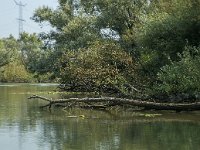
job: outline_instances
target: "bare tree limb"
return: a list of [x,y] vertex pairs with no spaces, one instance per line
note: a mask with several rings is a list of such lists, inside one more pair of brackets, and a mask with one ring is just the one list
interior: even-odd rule
[[[85,97],[87,98],[75,98],[61,99],[57,99],[53,100],[53,99],[40,96],[36,95],[32,95],[34,96],[29,97],[29,99],[39,99],[50,102],[49,103],[49,104],[45,106],[49,106],[51,109],[51,105],[62,103],[83,103],[87,104],[85,106],[93,108],[97,107],[101,108],[105,108],[114,106],[119,105],[119,106],[123,105],[127,105],[141,107],[146,109],[161,110],[169,110],[182,111],[186,111],[191,110],[189,111],[196,110],[200,110],[200,102],[188,103],[161,103],[138,100],[135,100],[123,98],[107,97],[91,98]],[[97,104],[100,103],[104,103],[101,105],[96,105],[92,104],[93,103]],[[90,104],[91,102],[91,105]],[[83,105],[82,106],[83,108]]]

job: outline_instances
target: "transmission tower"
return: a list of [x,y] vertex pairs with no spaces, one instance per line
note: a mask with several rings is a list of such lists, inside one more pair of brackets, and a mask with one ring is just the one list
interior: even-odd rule
[[19,27],[19,38],[20,36],[23,31],[23,23],[25,20],[23,18],[23,7],[27,6],[25,5],[27,4],[23,4],[20,0],[20,2],[18,2],[14,0],[15,4],[19,6],[19,18],[17,18],[19,25],[18,29]]

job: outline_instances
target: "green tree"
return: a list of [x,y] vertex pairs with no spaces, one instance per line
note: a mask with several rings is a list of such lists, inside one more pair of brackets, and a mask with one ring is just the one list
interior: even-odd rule
[[160,1],[155,4],[155,9],[148,15],[146,20],[143,26],[142,25],[140,31],[138,34],[138,39],[137,39],[141,56],[141,60],[143,64],[146,68],[145,70],[149,70],[147,74],[155,77],[160,68],[168,64],[172,61],[179,61],[180,59],[177,54],[182,53],[186,45],[194,46],[198,46],[200,41],[200,36],[199,32],[200,28],[200,22],[199,18],[200,12],[198,8],[199,4],[199,0],[184,0],[182,1],[170,1],[168,2],[164,1]]
[[12,36],[8,37],[10,38],[6,38],[0,39],[0,67],[2,67],[11,62],[14,61],[15,58],[17,54],[19,49],[19,45],[16,39]]
[[54,41],[53,42],[57,51],[61,52],[61,53],[67,49],[74,50],[78,49],[79,48],[87,47],[89,43],[89,41],[91,42],[98,38],[97,31],[95,30],[97,30],[93,24],[95,19],[93,16],[88,16],[81,13],[76,14],[76,10],[75,5],[71,0],[62,1],[60,0],[59,3],[59,7],[55,10],[53,10],[49,8],[44,6],[44,7],[37,9],[33,17],[34,20],[39,23],[45,22],[49,22],[51,25],[55,30],[53,30],[47,35],[41,35],[43,39]]
[[142,23],[145,16],[148,12],[149,6],[150,8],[148,1],[144,0],[108,0],[103,1],[101,0],[81,0],[81,2],[83,6],[83,8],[88,15],[92,15],[97,16],[96,22],[96,26],[101,32],[102,30],[100,29],[107,29],[102,33],[103,37],[106,37],[111,39],[115,38],[119,41],[121,46],[123,46],[126,50],[133,51],[136,46],[136,33],[138,28]]
[[[87,77],[87,79],[82,81],[83,82],[87,81],[87,85],[92,83],[91,89],[98,86],[97,83],[101,82],[101,88],[104,81],[106,86],[108,84],[107,80],[114,85],[110,86],[111,87],[116,87],[115,85],[120,84],[120,80],[115,80],[116,77],[111,78],[109,74],[114,70],[116,71],[113,62],[124,62],[125,59],[130,60],[130,52],[135,46],[135,34],[137,26],[142,22],[142,14],[147,6],[147,1],[143,0],[137,0],[133,1],[129,0],[121,1],[115,1],[111,0],[103,1],[98,0],[94,1],[88,1],[82,0],[78,1],[66,0],[59,0],[59,5],[56,10],[54,10],[44,6],[36,10],[33,18],[37,23],[49,22],[53,28],[49,34],[42,34],[41,38],[48,41],[50,40],[53,45],[54,50],[51,56],[57,60],[54,66],[56,76],[60,75],[62,82],[67,84],[70,79],[73,82],[82,82],[79,80]],[[121,81],[128,83],[127,79],[133,78],[133,66],[132,64],[126,66],[126,71],[120,70],[117,65],[118,72],[116,76],[120,76]],[[75,55],[73,57],[80,63],[73,63],[73,71],[65,68],[65,66],[71,63],[70,61],[71,53]],[[90,70],[93,70],[92,75],[97,74],[97,77],[90,77]],[[75,72],[82,69],[80,78]],[[92,50],[101,54],[100,56],[92,52]],[[106,75],[103,79],[103,71]],[[93,82],[91,78],[95,78],[95,81]],[[103,68],[103,64],[108,67]],[[111,52],[117,50],[114,54]],[[109,61],[107,56],[111,57]],[[127,71],[130,75],[124,73]],[[90,56],[92,60],[88,60]],[[113,55],[115,56],[113,61]],[[107,39],[108,43],[105,42]]]
[[[162,0],[104,0],[59,0],[59,6],[54,10],[48,7],[44,6],[36,10],[33,16],[34,20],[39,23],[47,22],[52,26],[52,30],[48,33],[40,34],[40,38],[44,43],[39,44],[35,38],[33,39],[29,36],[24,38],[24,58],[30,70],[39,70],[36,68],[47,68],[39,65],[41,62],[49,66],[49,70],[53,71],[55,76],[59,77],[67,90],[69,85],[74,87],[78,86],[90,90],[100,90],[104,87],[117,90],[122,93],[127,93],[126,89],[134,89],[134,87],[144,83],[148,85],[150,90],[155,84],[160,87],[160,91],[164,91],[169,94],[175,92],[186,92],[190,89],[198,89],[195,81],[199,80],[198,76],[194,77],[198,72],[198,59],[199,53],[195,50],[199,48],[200,40],[200,17],[199,0],[168,0],[170,1]],[[187,50],[188,57],[183,57],[186,50],[185,47],[194,47]],[[33,40],[36,47],[30,47],[29,42]],[[187,75],[186,70],[192,68],[193,73]],[[187,79],[177,78],[180,74],[184,74]],[[44,47],[44,51],[39,51],[40,47]],[[177,83],[178,87],[170,81]],[[183,80],[184,85],[180,84]],[[33,63],[35,61],[37,65]]]
[[52,65],[51,61],[48,59],[50,59],[51,49],[47,48],[45,50],[44,45],[44,44],[40,38],[35,34],[34,34],[22,33],[19,40],[21,51],[21,58],[23,63],[27,70],[31,72],[46,73],[50,71],[51,71],[50,66],[51,65]]
[[[175,62],[171,62],[171,64],[163,66],[157,75],[158,80],[156,84],[154,84],[153,92],[151,94],[157,97],[164,96],[164,98],[170,97],[171,96],[175,96],[171,98],[175,99],[173,100],[179,100],[181,95],[181,99],[187,99],[185,100],[193,99],[191,100],[199,99],[200,97],[200,68],[200,49],[199,47],[195,47],[187,46],[184,51],[183,54],[179,54],[180,60],[181,61]],[[191,55],[191,51],[196,52],[192,54]]]
[[83,48],[87,47],[94,41],[102,38],[106,38],[116,40],[122,45],[127,48],[133,49],[135,45],[135,33],[138,27],[143,21],[144,17],[147,13],[147,10],[149,7],[148,1],[144,0],[123,0],[125,1],[117,0],[105,0],[107,1],[97,0],[92,1],[90,0],[60,0],[58,8],[54,10],[45,6],[37,9],[33,17],[34,20],[39,23],[45,22],[49,22],[54,29],[47,35],[43,35],[44,38],[54,41],[56,46],[60,49],[66,48],[71,50],[75,50],[79,48]]
[[144,26],[141,26],[141,31],[138,35],[138,43],[141,56],[140,59],[145,69],[143,70],[145,75],[149,77],[150,84],[153,90],[154,91],[150,90],[151,95],[153,95],[160,99],[172,97],[173,100],[184,99],[199,99],[199,90],[198,86],[199,80],[199,64],[198,66],[199,61],[200,27],[199,29],[200,22],[199,18],[200,14],[198,7],[200,3],[198,0],[169,1],[163,1],[161,0],[154,4],[155,9],[148,15]]
[[12,36],[8,37],[10,38],[4,38],[0,40],[0,55],[1,59],[0,72],[0,81],[5,82],[31,82],[32,80],[32,75],[27,71],[25,67],[22,63],[20,47],[20,42]]

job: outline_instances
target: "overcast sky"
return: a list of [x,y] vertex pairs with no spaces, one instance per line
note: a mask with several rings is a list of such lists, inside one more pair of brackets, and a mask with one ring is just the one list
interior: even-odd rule
[[[18,22],[17,18],[19,18],[19,6],[16,5],[14,1],[14,0],[0,0],[0,38],[4,37],[8,37],[11,33],[14,37],[18,38],[19,28]],[[25,21],[23,24],[23,29],[25,32],[32,33],[36,32],[37,33],[42,31],[49,30],[46,28],[41,28],[41,27],[29,18],[32,16],[35,9],[41,6],[46,5],[52,8],[56,8],[58,3],[57,4],[57,0],[20,0],[16,0],[19,4],[20,1],[27,6],[23,7],[23,18]]]

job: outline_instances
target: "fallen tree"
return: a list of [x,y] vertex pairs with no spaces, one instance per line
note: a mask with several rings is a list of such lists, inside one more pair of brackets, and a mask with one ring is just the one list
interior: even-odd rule
[[52,106],[53,105],[67,107],[80,107],[95,108],[104,109],[115,106],[124,106],[126,105],[140,107],[144,109],[151,110],[174,110],[178,112],[183,111],[189,111],[200,110],[200,102],[186,103],[161,103],[149,101],[135,100],[123,98],[107,97],[91,98],[85,97],[87,98],[78,98],[58,99],[54,99],[35,95],[32,96],[27,99],[40,99],[49,103],[44,106],[41,106],[42,108],[47,107],[51,108]]

